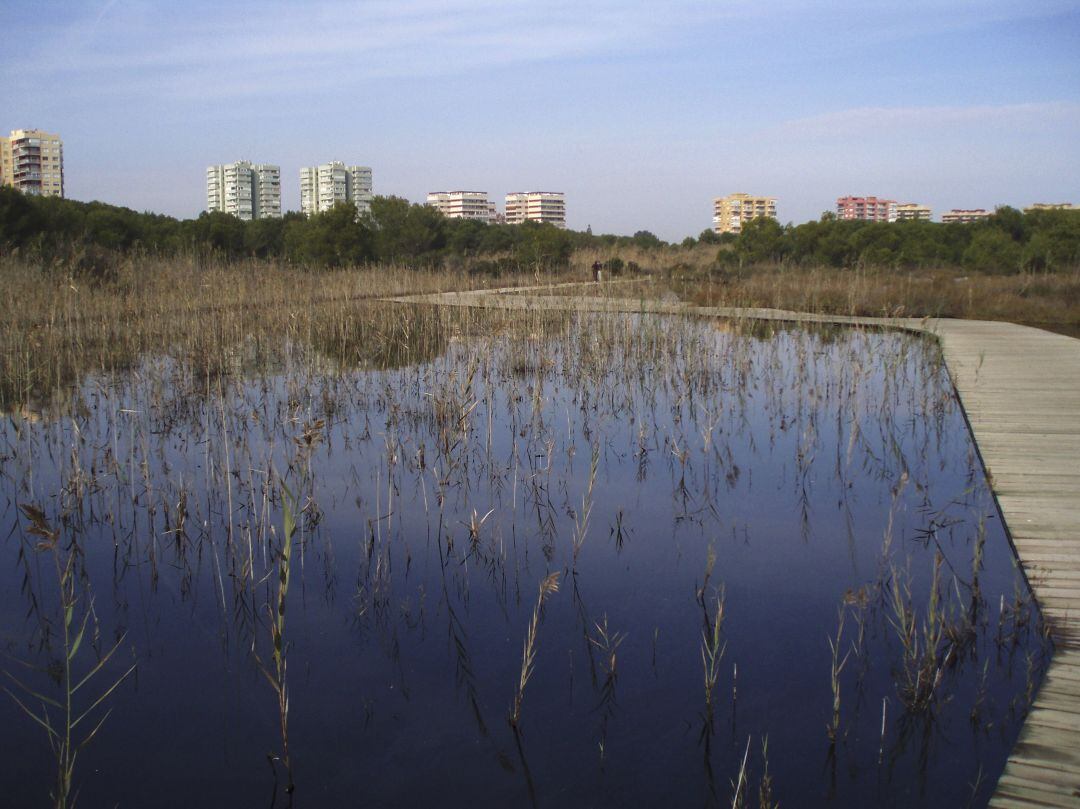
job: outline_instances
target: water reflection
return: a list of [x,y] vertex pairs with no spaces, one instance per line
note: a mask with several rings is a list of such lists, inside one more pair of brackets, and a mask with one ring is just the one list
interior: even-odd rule
[[[81,755],[73,779],[88,801],[150,805],[193,800],[209,789],[231,804],[273,799],[345,804],[731,804],[764,795],[765,805],[951,805],[987,799],[1042,674],[1049,647],[1000,525],[942,366],[930,345],[903,335],[773,328],[756,335],[701,320],[560,315],[519,323],[447,318],[425,336],[388,322],[379,345],[342,326],[251,346],[214,375],[198,357],[141,357],[131,374],[88,376],[67,405],[39,421],[9,419],[0,433],[5,541],[0,623],[9,652],[46,669],[58,648],[47,588],[27,506],[79,548],[75,565],[101,641],[92,648],[96,662],[122,637],[121,651],[137,650],[138,672],[108,694],[112,715]],[[0,708],[5,748],[15,751],[0,788],[24,804],[42,799],[53,781],[43,731],[8,698]]]

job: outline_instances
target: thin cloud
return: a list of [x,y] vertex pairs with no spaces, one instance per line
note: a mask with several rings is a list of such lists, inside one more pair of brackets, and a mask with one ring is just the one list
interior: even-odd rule
[[1080,124],[1080,103],[1060,101],[995,105],[901,107],[860,107],[786,121],[778,126],[782,134],[791,135],[796,134],[810,136],[835,134],[844,131],[871,131],[875,128],[890,129],[969,127],[973,125],[1044,126],[1048,124]]

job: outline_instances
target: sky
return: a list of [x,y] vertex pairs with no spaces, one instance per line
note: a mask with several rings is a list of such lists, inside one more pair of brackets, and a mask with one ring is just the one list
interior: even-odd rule
[[109,0],[0,2],[0,130],[34,127],[62,135],[67,196],[190,218],[205,208],[205,168],[241,159],[281,165],[284,209],[299,208],[299,168],[333,160],[373,167],[375,192],[422,201],[431,190],[485,190],[499,205],[511,190],[565,191],[569,227],[624,234],[647,230],[673,241],[711,226],[712,198],[737,191],[775,196],[781,222],[814,220],[842,195],[870,195],[930,205],[936,210],[1067,201],[1080,203],[1080,2],[980,0],[668,0],[662,3],[631,0],[379,0],[332,2]]

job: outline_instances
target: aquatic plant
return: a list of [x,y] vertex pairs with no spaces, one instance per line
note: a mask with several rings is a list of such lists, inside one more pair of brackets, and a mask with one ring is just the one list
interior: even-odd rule
[[268,603],[267,608],[273,653],[271,667],[255,654],[258,665],[276,695],[282,748],[279,755],[267,755],[276,777],[275,760],[280,760],[285,768],[287,780],[286,793],[291,795],[295,788],[288,732],[289,702],[287,657],[288,645],[285,636],[286,605],[291,575],[291,562],[293,547],[293,539],[297,529],[296,517],[300,512],[299,500],[284,482],[280,480],[279,485],[283,494],[282,503],[283,530],[280,548],[277,552],[277,590],[273,608]]
[[547,575],[539,584],[538,595],[526,633],[524,641],[520,674],[509,715],[509,721],[514,730],[518,730],[525,688],[533,673],[537,648],[537,637],[544,604],[550,596],[558,592],[559,586],[559,575],[557,571]]
[[[106,706],[108,699],[137,668],[136,662],[84,700],[81,693],[105,670],[126,639],[124,633],[87,668],[79,670],[77,657],[81,649],[91,647],[86,635],[94,615],[92,598],[82,592],[78,582],[77,564],[82,551],[73,539],[63,542],[59,529],[53,528],[42,509],[33,504],[20,504],[19,508],[30,522],[27,533],[39,538],[35,546],[37,552],[50,554],[55,575],[60,616],[59,658],[43,668],[18,660],[25,669],[45,674],[57,685],[58,697],[50,697],[5,669],[4,674],[20,693],[16,693],[5,685],[4,690],[23,713],[45,731],[55,763],[55,780],[50,795],[55,809],[64,809],[75,804],[78,793],[74,785],[75,767],[78,756],[97,735],[113,710]],[[39,703],[40,707],[31,707],[28,703]],[[96,634],[96,623],[91,634]]]

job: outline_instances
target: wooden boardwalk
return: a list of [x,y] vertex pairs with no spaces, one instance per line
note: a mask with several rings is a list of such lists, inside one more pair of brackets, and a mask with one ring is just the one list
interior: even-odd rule
[[943,319],[916,320],[811,315],[770,309],[731,309],[689,306],[675,302],[550,295],[550,286],[413,296],[408,301],[476,307],[536,309],[574,309],[583,311],[685,313],[726,318],[849,324],[877,328],[896,328],[936,336],[980,454],[1009,535],[1053,637],[1056,651],[989,806],[1004,809],[1027,807],[1080,807],[1080,340],[1010,323]]

